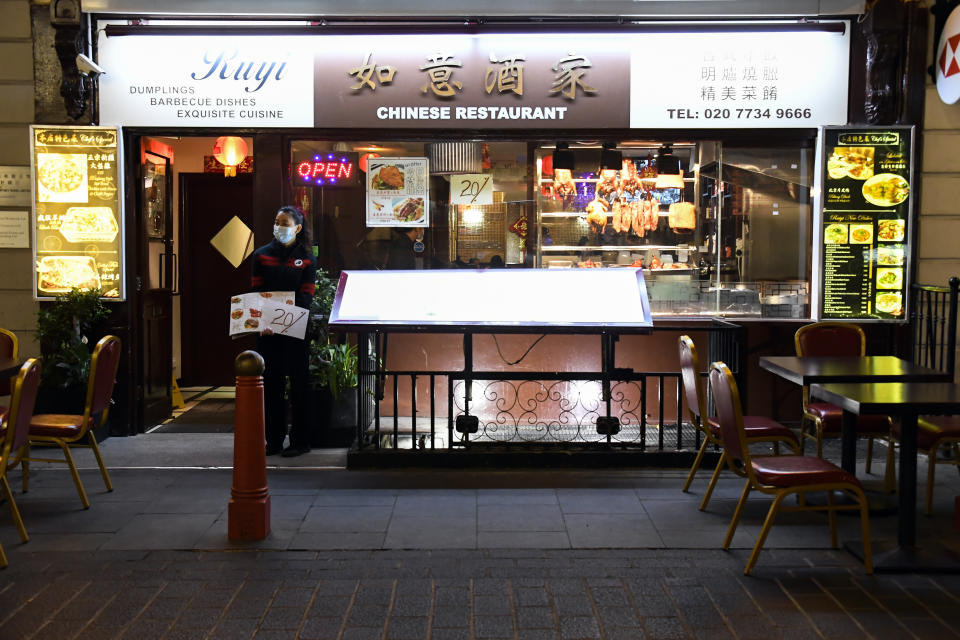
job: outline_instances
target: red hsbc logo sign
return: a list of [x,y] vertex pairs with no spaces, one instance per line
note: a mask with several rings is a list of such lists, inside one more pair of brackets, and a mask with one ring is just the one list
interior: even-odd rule
[[951,13],[946,22],[938,44],[936,62],[936,86],[941,99],[947,104],[953,104],[960,100],[960,56],[960,12],[960,6]]

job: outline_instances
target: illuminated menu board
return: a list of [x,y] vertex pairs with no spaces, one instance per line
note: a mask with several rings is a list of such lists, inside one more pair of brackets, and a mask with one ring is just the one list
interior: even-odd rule
[[123,300],[125,296],[123,282],[121,191],[119,129],[110,127],[73,127],[31,126],[34,251],[34,291],[36,299],[48,299],[74,289],[101,289],[103,298]]
[[857,318],[864,319],[901,320],[905,318],[910,252],[908,234],[911,228],[913,128],[909,127],[879,128],[826,128],[824,135],[825,163],[823,197],[822,239],[823,247],[822,317],[826,319]]

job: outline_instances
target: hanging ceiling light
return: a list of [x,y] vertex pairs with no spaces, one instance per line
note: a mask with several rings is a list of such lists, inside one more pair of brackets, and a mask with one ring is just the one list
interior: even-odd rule
[[672,149],[670,144],[666,144],[660,148],[656,161],[658,174],[681,174],[680,159],[672,155]]
[[569,148],[569,144],[565,142],[558,142],[552,156],[552,164],[554,170],[560,169],[564,169],[572,171],[575,167],[575,161],[573,152]]
[[232,136],[222,136],[217,138],[212,151],[214,156],[220,163],[224,165],[224,177],[235,177],[237,172],[236,167],[243,162],[247,155],[248,149],[246,142],[242,137]]
[[605,142],[602,147],[600,165],[600,170],[620,170],[622,167],[622,153],[616,149],[616,143],[609,142]]

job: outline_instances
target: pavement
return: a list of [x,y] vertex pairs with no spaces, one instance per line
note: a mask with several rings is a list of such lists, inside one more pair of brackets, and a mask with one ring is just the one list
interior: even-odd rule
[[[9,474],[31,541],[21,544],[5,509],[0,506],[0,538],[11,564],[0,572],[0,639],[81,638],[284,638],[356,640],[554,638],[564,640],[633,638],[947,638],[960,636],[960,574],[864,574],[862,564],[844,549],[830,549],[826,517],[815,513],[781,514],[751,577],[742,572],[770,502],[764,495],[751,497],[730,552],[719,549],[743,482],[731,476],[722,479],[706,513],[696,509],[710,475],[702,469],[688,494],[681,492],[685,469],[501,470],[492,469],[359,471],[345,469],[346,450],[321,450],[296,458],[268,458],[272,533],[263,541],[234,543],[227,538],[227,509],[232,479],[232,435],[158,433],[106,440],[101,446],[116,490],[107,493],[89,452],[76,455],[92,506],[84,511],[66,469],[51,464],[32,464],[30,491],[22,495],[19,469]],[[954,527],[954,496],[960,495],[960,476],[951,467],[938,467],[934,515],[919,517],[919,540],[940,542],[960,552],[960,535]],[[896,515],[872,516],[873,541],[895,538]],[[841,541],[859,539],[858,518],[839,517]],[[858,474],[875,487],[883,475],[882,460],[869,476]],[[921,496],[926,461],[920,458]]]

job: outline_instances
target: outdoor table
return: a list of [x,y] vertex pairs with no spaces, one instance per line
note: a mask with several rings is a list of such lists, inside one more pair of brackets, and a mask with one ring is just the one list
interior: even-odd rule
[[[829,383],[891,382],[940,382],[949,380],[951,376],[941,371],[921,366],[894,356],[864,356],[860,357],[818,356],[773,356],[759,358],[760,367],[801,386]],[[856,419],[855,414],[844,411],[841,431],[841,467],[852,474],[856,472]],[[886,413],[881,411],[865,413]]]
[[[839,406],[844,410],[844,425],[855,422],[855,416],[861,414],[883,414],[899,416],[901,422],[898,527],[897,544],[884,551],[878,547],[874,554],[874,568],[880,570],[960,570],[960,562],[937,543],[937,552],[924,551],[916,547],[916,482],[917,460],[917,417],[922,414],[960,414],[960,385],[950,382],[892,382],[888,383],[856,383],[813,385],[810,394]],[[857,552],[857,546],[847,545],[853,552]]]

